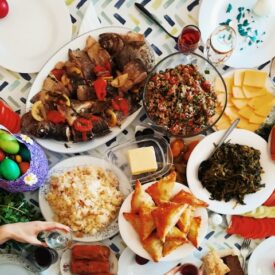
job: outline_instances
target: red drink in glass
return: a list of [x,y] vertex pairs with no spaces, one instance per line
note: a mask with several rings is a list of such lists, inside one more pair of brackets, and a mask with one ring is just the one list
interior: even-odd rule
[[10,132],[14,133],[18,133],[20,129],[20,116],[11,109],[4,101],[0,99],[0,124],[6,127]]
[[179,37],[178,38],[178,45],[179,51],[180,51],[184,53],[188,53],[192,52],[197,49],[200,40],[201,34],[199,28],[194,25],[188,25],[184,27]]

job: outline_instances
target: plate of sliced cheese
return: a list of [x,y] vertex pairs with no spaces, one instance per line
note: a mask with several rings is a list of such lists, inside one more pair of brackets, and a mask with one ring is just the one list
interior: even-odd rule
[[[245,69],[231,71],[223,75],[227,88],[227,94],[228,96],[227,105],[223,115],[215,126],[219,130],[228,128],[235,119],[239,117],[240,121],[237,127],[243,129],[253,131],[257,130],[271,112],[275,101],[275,97],[271,90],[271,83],[268,78],[268,74],[265,72],[257,70]],[[216,80],[215,86],[218,96],[218,101],[219,103],[218,108],[223,109],[224,95],[222,88],[222,82]],[[222,92],[219,94],[219,89]]]

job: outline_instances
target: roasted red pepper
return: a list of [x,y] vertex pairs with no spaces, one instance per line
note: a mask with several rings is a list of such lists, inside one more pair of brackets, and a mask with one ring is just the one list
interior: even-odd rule
[[61,81],[61,77],[64,75],[65,71],[66,70],[60,69],[53,69],[51,72],[55,77],[58,81]]
[[116,99],[112,99],[112,106],[115,111],[120,111],[124,114],[123,115],[127,116],[129,113],[129,106],[128,102],[125,98],[119,97],[114,98]]
[[94,87],[98,100],[102,100],[101,101],[105,99],[107,92],[107,81],[101,78],[98,78],[98,79],[94,81],[93,86],[94,84]]
[[92,130],[93,126],[92,122],[90,120],[83,118],[80,117],[78,118],[74,121],[73,126],[76,131],[83,132],[87,132],[91,130]]
[[55,124],[64,123],[66,120],[61,113],[55,110],[51,110],[47,112],[47,120],[48,120],[53,123]]

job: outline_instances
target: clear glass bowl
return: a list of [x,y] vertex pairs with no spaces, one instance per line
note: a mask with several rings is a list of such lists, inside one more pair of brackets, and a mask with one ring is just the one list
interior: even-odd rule
[[[123,171],[130,180],[133,185],[137,178],[142,184],[148,182],[152,181],[157,180],[162,177],[169,172],[173,164],[173,158],[170,146],[167,140],[161,136],[155,133],[154,135],[140,136],[127,142],[113,147],[106,152],[106,157],[108,161],[115,165]],[[131,172],[128,157],[128,150],[136,148],[146,147],[153,146],[155,152],[158,169],[154,172],[143,173],[138,175],[132,175]]]
[[[195,53],[191,53],[187,55],[178,52],[169,55],[160,61],[153,69],[148,76],[144,87],[143,100],[143,104],[147,115],[152,124],[162,128],[169,134],[175,136],[181,137],[183,138],[195,136],[201,134],[205,132],[215,125],[221,117],[226,107],[227,101],[227,92],[226,85],[223,78],[214,65],[205,58]],[[152,93],[147,91],[150,89],[148,87],[150,80],[154,75],[155,73],[164,72],[166,69],[173,68],[181,64],[185,65],[192,64],[197,68],[197,70],[212,86],[214,88],[217,81],[220,83],[219,87],[219,91],[215,91],[217,98],[217,104],[215,112],[215,115],[208,119],[207,123],[205,125],[201,125],[192,131],[192,130],[185,134],[181,133],[177,134],[168,127],[170,125],[166,125],[158,123],[156,116],[152,115],[149,109],[149,102],[152,97]],[[182,119],[177,119],[175,123],[174,119],[174,125],[180,125],[180,127],[188,129],[188,125],[189,121],[185,121]],[[185,98],[182,98],[179,103],[185,104]],[[163,91],[154,90],[154,93],[160,93],[164,94]],[[159,106],[164,103],[168,96],[164,95],[164,100]],[[170,123],[171,119],[167,121]],[[158,114],[158,118],[159,116],[162,114]]]

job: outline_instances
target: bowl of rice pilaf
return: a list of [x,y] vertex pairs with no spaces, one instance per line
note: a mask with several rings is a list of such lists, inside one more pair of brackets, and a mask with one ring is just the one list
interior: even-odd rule
[[[144,89],[143,100],[143,104],[147,114],[152,123],[163,128],[170,135],[184,137],[190,137],[198,135],[213,127],[221,117],[225,109],[227,101],[227,92],[225,83],[222,77],[215,67],[205,58],[195,53],[187,55],[178,52],[170,55],[161,60],[154,68],[148,76]],[[219,90],[214,89],[214,83],[220,82]]]

